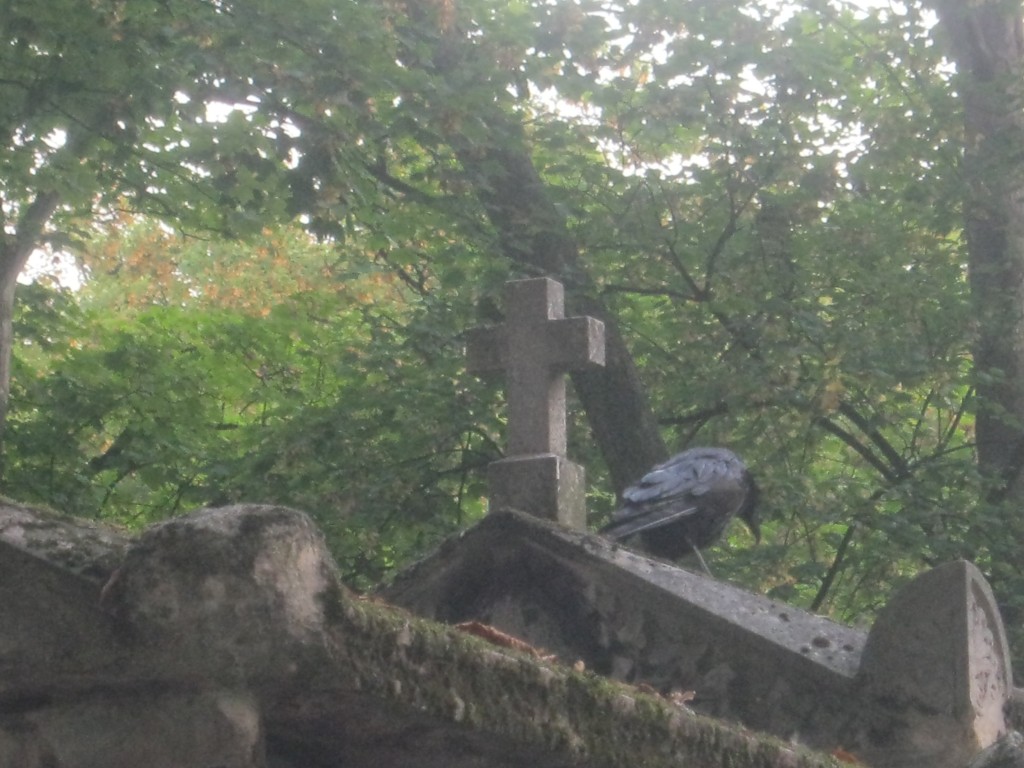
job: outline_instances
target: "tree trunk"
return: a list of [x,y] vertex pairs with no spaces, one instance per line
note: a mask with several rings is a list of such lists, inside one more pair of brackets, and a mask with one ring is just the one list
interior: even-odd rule
[[978,407],[976,428],[979,468],[994,482],[994,499],[1024,501],[1024,156],[1024,114],[1021,110],[1024,93],[1024,38],[1021,3],[985,0],[974,4],[961,0],[942,0],[936,4],[960,75],[956,86],[962,96],[965,118],[965,146],[963,166],[966,183],[965,226],[976,333],[973,352]]
[[[443,97],[428,101],[434,114],[435,129],[453,150],[496,231],[503,255],[513,263],[513,273],[556,278],[565,286],[569,314],[589,314],[604,322],[606,334],[606,364],[602,369],[570,375],[610,474],[616,492],[620,492],[668,455],[633,360],[614,318],[596,293],[564,218],[549,197],[545,184],[533,164],[528,142],[518,118],[502,109],[499,83],[493,104],[472,113],[471,123],[484,126],[483,140],[468,138],[459,128],[465,116],[457,97],[451,104]],[[474,59],[475,52],[448,15],[449,5],[410,2],[405,4],[412,27],[405,32],[414,37],[422,37],[423,47],[403,50],[407,65],[425,70],[447,82],[447,89],[439,89],[437,94],[451,93],[454,98],[490,65]]]
[[33,251],[39,246],[44,228],[58,206],[60,196],[55,192],[45,192],[38,194],[17,219],[13,232],[0,235],[0,480],[4,475],[6,453],[5,448],[6,422],[9,405],[11,378],[12,354],[14,341],[13,322],[17,279]]
[[[502,108],[503,85],[494,82],[494,104],[479,105],[468,117],[459,95],[467,88],[480,87],[479,78],[494,66],[488,52],[477,50],[459,27],[451,3],[405,2],[405,10],[410,26],[404,33],[422,44],[404,48],[400,56],[408,66],[424,70],[447,84],[428,95],[425,102],[435,114],[432,127],[454,151],[498,235],[502,254],[514,264],[512,272],[558,279],[565,287],[569,314],[590,314],[606,323],[606,366],[589,373],[573,372],[572,380],[618,493],[643,475],[652,465],[666,459],[667,452],[633,360],[615,320],[594,290],[564,216],[558,211],[532,161],[529,145],[518,117]],[[483,140],[470,138],[459,129],[466,122],[486,129],[473,132]],[[422,98],[420,93],[409,93],[410,99]]]

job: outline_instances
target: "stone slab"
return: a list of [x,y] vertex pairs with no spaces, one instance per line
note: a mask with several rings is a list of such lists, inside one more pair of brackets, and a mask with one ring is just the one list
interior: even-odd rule
[[585,497],[585,472],[583,467],[569,461],[565,457],[551,454],[517,456],[491,463],[488,468],[489,490],[489,504],[499,508],[512,508],[543,518],[554,520],[570,528],[583,529],[586,524]]
[[387,599],[428,618],[455,623],[474,619],[487,623],[558,656],[565,663],[581,662],[587,670],[665,692],[692,692],[695,698],[686,706],[707,714],[738,720],[751,727],[818,748],[835,748],[849,714],[855,677],[866,633],[663,562],[650,559],[595,535],[574,531],[513,511],[495,510],[473,529],[446,543],[436,554],[401,575],[384,594]]

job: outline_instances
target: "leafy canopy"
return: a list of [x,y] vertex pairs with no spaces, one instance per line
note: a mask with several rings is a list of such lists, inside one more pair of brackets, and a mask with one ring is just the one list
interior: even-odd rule
[[[852,620],[870,615],[894,586],[929,564],[964,554],[982,563],[1004,596],[1019,593],[1020,570],[1003,511],[988,507],[974,469],[969,306],[960,231],[959,110],[929,16],[916,4],[871,11],[815,0],[794,8],[761,1],[520,2],[324,3],[124,4],[122,17],[97,3],[95,31],[113,42],[109,93],[163,94],[132,115],[113,119],[90,185],[193,235],[183,238],[149,220],[113,217],[86,248],[87,286],[74,297],[36,289],[22,308],[12,493],[88,514],[145,521],[199,504],[245,498],[291,503],[316,513],[354,577],[369,583],[482,511],[482,467],[501,446],[499,392],[464,375],[459,334],[496,314],[503,280],[526,272],[499,214],[525,191],[494,184],[494,162],[522,150],[541,178],[551,218],[563,223],[580,255],[572,283],[607,304],[622,327],[668,446],[725,443],[745,455],[764,488],[769,541],[755,550],[738,530],[715,569],[757,589]],[[615,496],[578,410],[571,451],[588,466],[595,519],[607,512]],[[54,117],[31,131],[36,152],[48,158],[47,137],[70,124]],[[219,121],[206,112],[210,101],[246,105]],[[520,245],[534,242],[529,219],[511,228]],[[155,56],[183,67],[144,68]],[[209,233],[250,236],[242,246]],[[303,231],[273,224],[282,218],[299,222]]]

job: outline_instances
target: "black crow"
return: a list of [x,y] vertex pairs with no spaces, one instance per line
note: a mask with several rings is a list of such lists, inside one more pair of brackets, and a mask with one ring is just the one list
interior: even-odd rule
[[599,532],[617,541],[639,534],[644,550],[655,556],[674,560],[693,551],[697,555],[704,570],[710,573],[699,551],[719,539],[732,517],[737,515],[746,522],[756,540],[760,542],[760,528],[757,513],[757,486],[744,464],[733,452],[722,448],[691,448],[654,467],[636,484],[626,489],[622,494],[623,506],[613,514],[612,521]]

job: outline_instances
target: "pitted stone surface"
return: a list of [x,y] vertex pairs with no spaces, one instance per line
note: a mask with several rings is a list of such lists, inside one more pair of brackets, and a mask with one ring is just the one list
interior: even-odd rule
[[324,596],[336,585],[335,567],[318,529],[305,514],[282,507],[241,505],[202,511],[153,526],[129,549],[124,562],[104,588],[101,607],[149,646],[168,653],[171,664],[206,670],[208,674],[246,679],[287,676],[295,670],[297,649],[314,649],[325,629]]
[[1005,710],[1012,687],[1003,628],[990,591],[980,573],[967,563],[951,563],[921,575],[896,594],[870,634],[663,562],[638,555],[599,536],[569,531],[509,510],[491,514],[475,528],[396,580],[387,592],[388,598],[422,615],[451,622],[482,621],[567,659],[580,659],[588,669],[666,692],[689,692],[689,708],[822,749],[844,748],[876,768],[962,768],[973,753],[1007,728]]
[[[956,766],[964,764],[976,751],[990,745],[1007,732],[1006,714],[1012,691],[1012,677],[1007,638],[992,591],[977,567],[965,561],[954,561],[924,573],[898,592],[882,611],[870,633],[858,675],[858,685],[867,704],[864,719],[854,737],[874,766],[899,768]],[[915,755],[899,753],[885,754],[887,745],[914,744]]]

